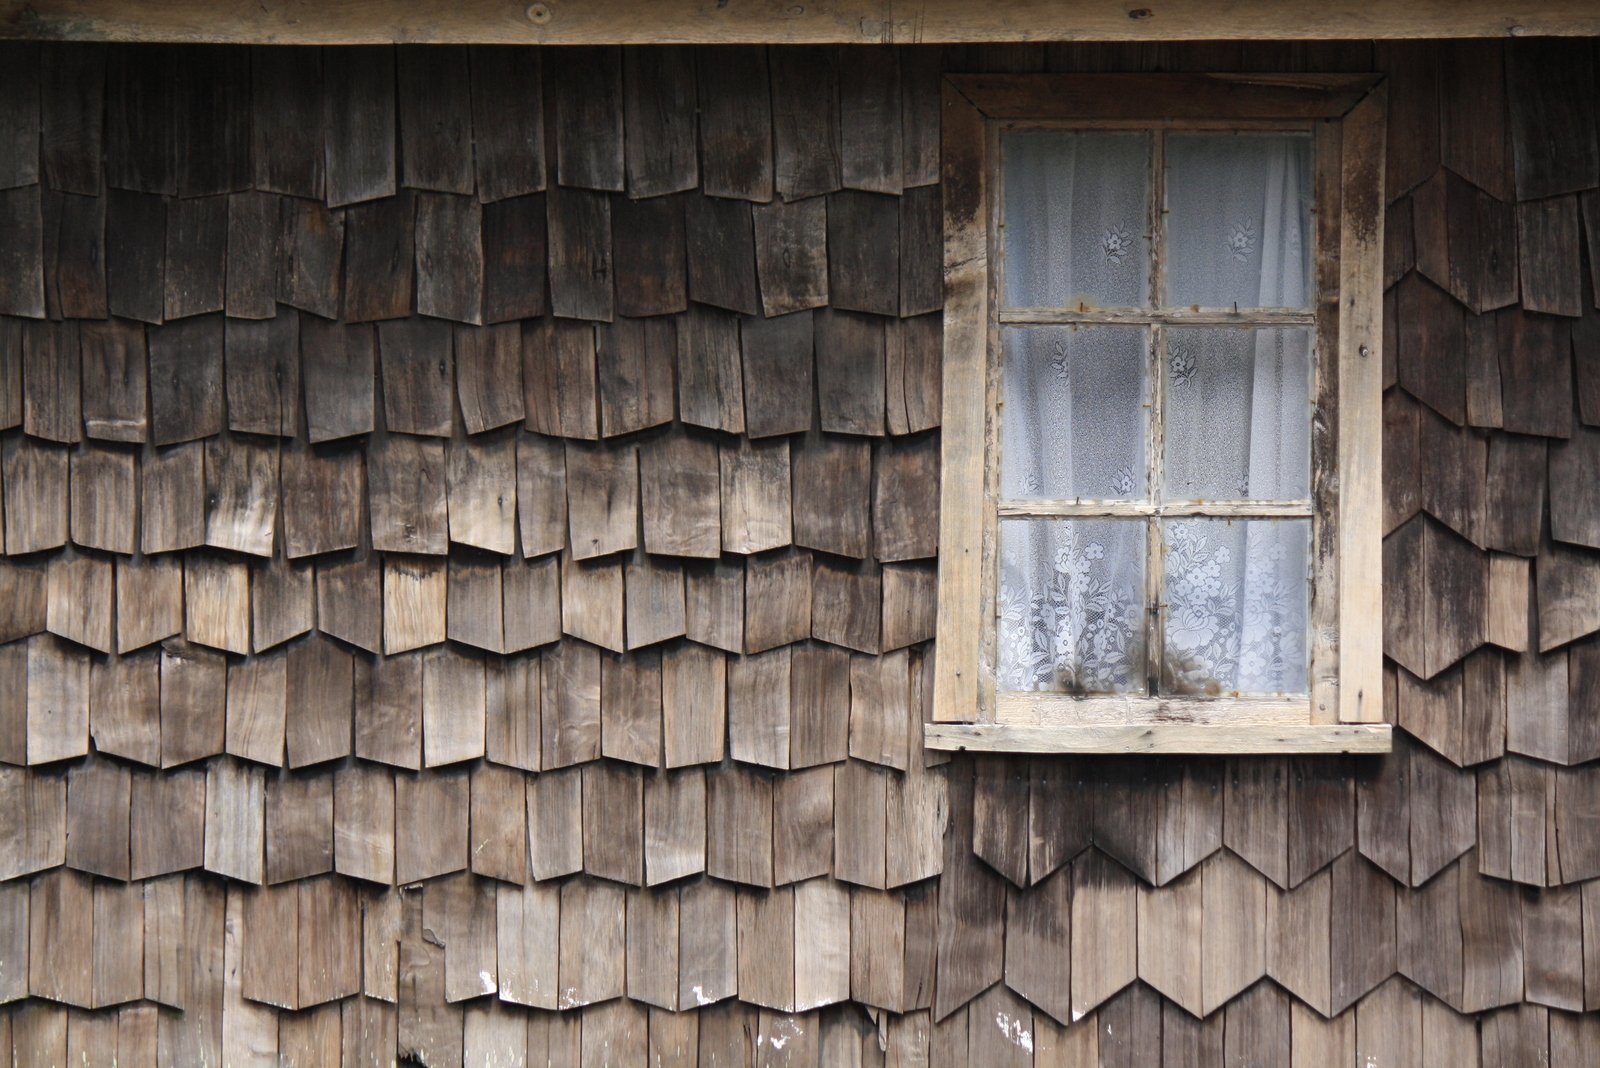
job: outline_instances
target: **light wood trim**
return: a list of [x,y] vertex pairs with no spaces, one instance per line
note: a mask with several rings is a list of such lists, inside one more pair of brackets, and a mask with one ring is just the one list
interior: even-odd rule
[[1082,324],[1147,325],[1158,323],[1183,326],[1217,326],[1243,328],[1256,327],[1310,326],[1316,323],[1315,312],[1283,309],[1266,309],[1240,312],[1178,309],[1150,311],[1131,309],[1090,309],[1009,308],[998,311],[999,322],[1003,325],[1078,325]]
[[1025,753],[1134,754],[1201,754],[1214,755],[1348,753],[1382,754],[1391,751],[1391,727],[1387,724],[1306,724],[1278,726],[1241,726],[1225,724],[1166,724],[1115,726],[1032,726],[1009,724],[931,724],[925,724],[925,745],[938,750]]
[[431,0],[5,0],[0,5],[0,35],[43,39],[326,44],[436,43],[659,44],[682,43],[928,43],[1044,41],[1141,41],[1502,37],[1512,35],[1600,35],[1600,10],[1589,0],[1379,0],[1364,4],[1215,0],[1137,6],[1113,0],[932,0],[892,5],[879,0],[543,0],[457,0],[446,6]]
[[998,503],[998,515],[1005,517],[1127,517],[1282,518],[1309,518],[1314,512],[1309,502],[1258,502],[1244,501],[1151,503],[1140,501],[1110,500],[1021,500],[1005,499]]
[[989,353],[989,168],[986,125],[982,113],[946,80],[943,87],[942,166],[945,229],[944,270],[943,413],[941,435],[941,499],[934,713],[935,721],[972,721],[980,718],[983,670],[979,660],[986,596],[984,557],[993,547],[985,545],[985,461],[994,420],[987,387]]
[[1311,490],[1315,513],[1312,519],[1309,676],[1312,694],[1311,721],[1317,723],[1339,722],[1339,551],[1338,534],[1339,362],[1338,358],[1340,215],[1342,189],[1341,124],[1336,121],[1320,122],[1314,138],[1314,178],[1316,313],[1315,403],[1312,426]]
[[965,74],[948,76],[950,81],[990,119],[1043,121],[1081,119],[1166,121],[1225,117],[1242,121],[1335,118],[1347,112],[1370,91],[1378,76],[1367,74]]
[[1377,722],[1383,720],[1382,650],[1382,321],[1386,91],[1380,84],[1342,122],[1341,228],[1338,336],[1339,408],[1338,489],[1339,599],[1338,649],[1340,681],[1339,720],[1344,723]]
[[1110,726],[1163,725],[1175,723],[1244,726],[1299,726],[1308,723],[1308,696],[1287,698],[1231,697],[1206,698],[1173,696],[1152,698],[1135,695],[1101,695],[1080,697],[1066,694],[1032,693],[1005,693],[998,696],[995,722],[1017,726]]

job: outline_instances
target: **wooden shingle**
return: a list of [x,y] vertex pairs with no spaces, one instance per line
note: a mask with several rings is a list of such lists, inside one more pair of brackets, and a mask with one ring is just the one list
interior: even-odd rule
[[[111,189],[107,193],[106,265],[109,312],[116,316],[149,323],[161,323],[164,317],[164,242],[167,208],[164,198],[143,193]],[[26,225],[31,216],[16,214],[19,204],[13,200],[7,205],[8,216]],[[18,294],[8,297],[10,301],[33,299],[25,286]],[[37,297],[40,315],[43,309],[42,291]],[[26,271],[30,262],[24,257],[19,265]]]
[[539,434],[572,438],[595,439],[599,437],[598,408],[594,330],[587,324],[545,319],[525,323],[523,329],[525,428]]
[[666,318],[621,319],[612,324],[598,328],[596,352],[602,435],[611,437],[671,422],[675,410],[674,363],[677,344],[673,320]]
[[515,552],[516,537],[517,483],[515,438],[505,435],[470,443],[458,440],[449,441],[446,452],[450,541],[506,555]]
[[473,197],[438,194],[419,194],[416,208],[417,310],[419,314],[475,324],[483,322],[483,283],[485,263],[482,239],[482,207]]
[[788,201],[832,192],[840,188],[841,175],[839,117],[839,50],[828,47],[776,49],[770,53],[774,134],[774,183],[777,194]]
[[[320,203],[292,198],[281,198],[281,240],[277,258],[277,299],[282,303],[323,318],[334,319],[339,315],[342,294],[352,291],[351,284],[372,286],[374,281],[363,276],[355,278],[348,272],[341,290],[340,265],[346,251],[346,221],[353,214],[365,215],[365,210],[331,212]],[[358,303],[346,305],[346,313],[352,321],[358,318]],[[403,239],[409,255],[410,225],[408,212],[405,217],[406,232]],[[369,261],[367,265],[375,269],[389,266]],[[358,248],[353,242],[348,249],[353,256]],[[370,255],[371,243],[363,249]]]
[[614,197],[612,207],[616,280],[616,311],[623,316],[650,316],[682,312],[688,307],[684,197],[675,195],[636,200]]
[[372,546],[376,550],[444,555],[448,546],[446,495],[448,491],[444,442],[393,434],[377,441],[368,452],[368,487]]
[[221,316],[200,316],[189,320],[165,325],[147,332],[150,367],[150,441],[158,446],[207,438],[220,432],[223,425],[224,384],[223,379],[224,326]]
[[311,199],[324,197],[324,167],[323,56],[319,50],[256,48],[251,52],[251,123],[256,188]]
[[224,307],[230,317],[245,320],[271,319],[275,315],[279,264],[279,236],[282,206],[278,197],[267,193],[245,192],[232,194],[228,200],[228,232]]
[[326,133],[327,201],[331,208],[394,195],[396,188],[395,50],[387,47],[366,47],[340,50],[336,62],[327,63],[324,70]]
[[49,188],[87,195],[98,195],[102,187],[102,153],[104,129],[106,54],[104,49],[45,45],[40,52],[40,124],[41,128],[40,169]]
[[82,437],[79,336],[76,321],[68,320],[63,322],[33,321],[24,323],[22,329],[22,376],[23,428],[29,435],[60,443],[76,444]]
[[814,395],[813,378],[813,317],[808,311],[766,318],[749,317],[741,321],[740,336],[743,378],[746,397],[745,408],[746,432],[753,438],[804,432],[812,428]]
[[772,112],[770,102],[767,50],[759,45],[728,48],[704,48],[697,51],[701,148],[701,186],[708,195],[767,203],[773,194]]
[[371,432],[374,425],[377,340],[372,327],[324,323],[315,319],[303,319],[301,336],[306,418],[310,443],[319,443]]
[[207,442],[205,449],[206,545],[269,559],[273,555],[278,522],[279,455],[276,449],[239,439],[218,438]]
[[551,314],[563,318],[611,321],[614,307],[614,278],[610,200],[605,194],[582,189],[552,187],[546,196],[550,297]]
[[755,239],[751,204],[743,201],[691,194],[685,201],[689,298],[695,302],[750,315],[761,312],[756,265]]
[[1585,90],[1594,77],[1592,53],[1564,42],[1528,41],[1509,44],[1505,52],[1511,138],[1518,198],[1528,200],[1591,188],[1600,183],[1600,141],[1596,140],[1594,100]]
[[625,136],[629,148],[626,154],[627,189],[631,198],[650,198],[694,188],[698,180],[696,64],[694,53],[686,49],[626,49],[622,52]]
[[414,283],[414,199],[409,193],[378,200],[352,208],[345,213],[344,301],[343,318],[348,323],[403,318],[411,311]]
[[483,213],[484,285],[484,322],[499,323],[542,315],[545,310],[547,211],[543,194],[530,194],[486,203]]
[[545,181],[544,108],[540,53],[536,50],[507,47],[482,47],[470,50],[473,139],[472,155],[479,198],[484,204],[543,190]]
[[220,195],[169,201],[167,215],[164,285],[164,316],[168,321],[222,311],[225,303],[227,227],[227,198]]
[[723,312],[695,305],[678,325],[679,414],[683,423],[741,434],[745,428],[745,412],[738,319]]
[[225,333],[226,397],[230,430],[291,438],[298,433],[300,422],[300,359],[299,314],[287,309],[281,314],[258,321],[228,318]]
[[83,323],[79,330],[82,373],[84,432],[89,439],[125,442],[143,442],[148,430],[148,367],[143,326],[139,323],[120,320]]
[[899,315],[900,235],[899,229],[900,205],[895,197],[849,190],[830,195],[827,209],[829,294],[830,304],[836,309],[890,315]]

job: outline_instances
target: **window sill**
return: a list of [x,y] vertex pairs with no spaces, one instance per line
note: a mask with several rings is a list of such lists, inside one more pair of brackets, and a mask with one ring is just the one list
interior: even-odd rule
[[1390,724],[1351,724],[1243,725],[1177,723],[1091,726],[952,723],[925,724],[925,745],[935,750],[1027,753],[1132,754],[1299,754],[1388,753],[1392,747]]

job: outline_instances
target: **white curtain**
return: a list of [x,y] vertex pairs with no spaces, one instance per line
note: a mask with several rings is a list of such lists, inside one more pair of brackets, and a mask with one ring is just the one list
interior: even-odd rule
[[[1002,690],[1135,692],[1144,688],[1145,526],[1141,520],[1005,520],[1000,529],[999,671]],[[1309,307],[1310,159],[1308,138],[1280,135],[1175,133],[1167,138],[1167,306],[1239,309]],[[1148,335],[1142,327],[1017,327],[1004,331],[1001,494],[1014,499],[1149,499],[1144,452]],[[1148,136],[1144,134],[1033,132],[1008,136],[1005,147],[1005,295],[1011,306],[1144,306],[1148,297]],[[1168,331],[1165,497],[1175,500],[1298,500],[1308,496],[1311,335],[1304,329],[1187,328]],[[1172,520],[1166,523],[1164,687],[1202,693],[1305,691],[1309,521]]]

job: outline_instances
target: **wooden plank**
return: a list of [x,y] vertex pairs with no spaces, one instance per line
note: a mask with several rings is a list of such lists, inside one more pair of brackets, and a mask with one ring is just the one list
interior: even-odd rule
[[374,550],[442,555],[447,551],[446,467],[444,443],[400,435],[383,437],[368,449],[369,504],[371,511],[371,537]]
[[812,634],[814,638],[868,654],[878,654],[881,643],[881,586],[876,566],[869,563],[842,567],[832,562],[819,562],[813,575]]
[[612,224],[609,198],[601,193],[585,190],[552,187],[546,196],[549,257],[550,310],[556,317],[611,321],[614,307],[614,275],[612,255]]
[[1503,201],[1514,201],[1511,147],[1507,122],[1508,105],[1503,43],[1486,41],[1456,41],[1443,48],[1440,55],[1440,79],[1441,159],[1447,167]]
[[1485,498],[1487,508],[1485,539],[1489,548],[1528,557],[1537,555],[1539,548],[1539,523],[1534,517],[1543,515],[1547,482],[1546,443],[1540,439],[1514,435],[1496,435],[1491,438],[1488,459],[1488,486]]
[[94,887],[92,925],[97,933],[94,950],[92,998],[96,1007],[138,1001],[143,996],[144,900],[143,887],[131,884],[98,884]]
[[897,316],[900,306],[899,282],[900,264],[899,202],[894,197],[846,190],[829,196],[828,209],[828,290],[831,306],[837,309]]
[[53,637],[39,636],[27,640],[25,713],[26,721],[26,762],[31,765],[80,756],[88,752],[90,680],[88,655]]
[[393,195],[396,191],[395,154],[396,107],[395,96],[395,51],[383,48],[341,50],[337,62],[327,64],[324,71],[326,132],[327,200],[331,208]]
[[638,649],[684,635],[686,631],[686,612],[682,564],[675,562],[657,562],[643,552],[636,550],[634,556],[626,562],[624,572],[625,604],[624,626],[627,644],[630,649]]
[[583,863],[581,772],[578,768],[549,772],[528,780],[526,797],[530,838],[530,871],[534,879],[547,880],[581,871]]
[[540,316],[545,312],[546,267],[546,206],[543,194],[532,194],[486,203],[483,213],[484,281],[484,322],[495,323]]
[[1333,753],[1386,752],[1390,747],[1390,729],[1388,724],[1344,724],[1262,727],[1170,724],[1123,727],[1103,726],[1051,727],[1005,723],[962,725],[930,722],[925,729],[928,748],[956,751],[1021,752],[1054,753],[1069,752],[1172,753]]
[[1409,275],[1396,286],[1399,333],[1397,348],[1397,367],[1400,384],[1411,394],[1457,425],[1466,422],[1464,366],[1458,356],[1464,346],[1464,311],[1448,294],[1416,275]]
[[898,60],[848,48],[839,54],[839,130],[842,185],[846,188],[898,194],[903,186],[903,135],[900,73]]
[[702,49],[698,53],[699,114],[702,152],[700,185],[709,196],[743,199],[763,203],[771,200],[773,191],[772,117],[766,49],[759,47]]
[[288,777],[268,781],[265,799],[266,882],[275,884],[302,879],[332,870],[333,842],[334,794],[332,776],[322,775],[314,777]]
[[409,193],[350,208],[345,214],[346,240],[344,275],[344,320],[349,323],[404,318],[410,313],[415,268],[414,253],[414,199]]
[[651,198],[695,188],[699,178],[696,132],[697,101],[694,53],[687,49],[632,49],[622,52],[625,138],[630,148],[626,155],[627,190],[631,198]]
[[104,124],[106,55],[101,47],[44,46],[40,49],[39,92],[41,139],[39,168],[51,189],[97,196],[102,186],[102,151]]
[[28,986],[30,994],[86,1008],[93,1004],[92,985],[93,940],[91,923],[81,922],[92,910],[92,879],[73,871],[60,871],[39,878],[32,883],[28,911],[31,946],[36,947],[28,961]]
[[[641,200],[615,198],[612,205],[614,244],[613,260],[616,271],[616,312],[626,316],[649,316],[682,312],[688,306],[684,196],[659,196]],[[662,55],[679,55],[677,50],[663,50]]]
[[1568,441],[1555,443],[1549,450],[1551,536],[1558,541],[1600,548],[1600,499],[1580,474],[1581,467],[1600,454],[1600,435],[1587,428],[1581,428]]

